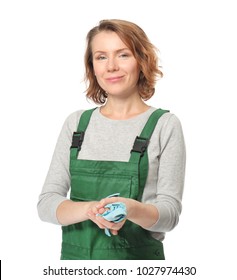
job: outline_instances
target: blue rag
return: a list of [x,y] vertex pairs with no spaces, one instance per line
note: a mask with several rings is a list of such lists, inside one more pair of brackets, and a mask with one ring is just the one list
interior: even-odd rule
[[[114,202],[116,203],[112,203],[105,205],[105,208],[109,208],[102,214],[96,214],[102,217],[108,221],[112,222],[117,223],[124,220],[126,218],[127,214],[126,206],[124,203],[120,202]],[[109,229],[106,228],[105,230],[105,234],[110,237],[111,235]],[[119,193],[117,193],[109,196],[108,197],[120,196],[119,195]]]

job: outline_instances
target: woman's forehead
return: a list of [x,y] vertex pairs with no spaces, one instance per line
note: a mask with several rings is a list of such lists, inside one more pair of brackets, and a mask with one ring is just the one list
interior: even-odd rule
[[113,50],[115,51],[120,49],[124,49],[128,48],[118,35],[114,32],[112,31],[102,31],[96,35],[95,36],[92,41],[91,44],[93,52],[100,51],[109,51]]

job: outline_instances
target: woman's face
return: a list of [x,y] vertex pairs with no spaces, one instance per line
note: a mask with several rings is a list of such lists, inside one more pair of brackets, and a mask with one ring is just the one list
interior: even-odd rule
[[115,32],[107,31],[103,31],[95,36],[92,41],[92,46],[93,66],[95,75],[100,86],[108,95],[119,96],[128,96],[132,94],[138,94],[137,84],[139,77],[140,70],[137,62],[135,58],[132,53]]

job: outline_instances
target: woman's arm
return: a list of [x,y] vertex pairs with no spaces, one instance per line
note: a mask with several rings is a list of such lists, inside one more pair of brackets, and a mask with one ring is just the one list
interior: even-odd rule
[[[85,219],[85,214],[87,210],[84,204],[81,204],[70,201],[67,197],[68,192],[70,188],[70,176],[69,169],[70,149],[72,138],[72,133],[76,130],[78,122],[80,116],[83,111],[79,111],[70,115],[65,121],[59,136],[54,152],[50,166],[39,198],[37,207],[39,216],[41,220],[55,224],[68,224],[76,219],[81,220]],[[79,215],[77,219],[75,215]],[[74,217],[70,217],[71,214]],[[62,213],[65,211],[65,214]]]
[[57,208],[56,214],[58,222],[62,225],[68,225],[88,220],[88,214],[89,209],[93,207],[99,203],[95,201],[87,202],[74,202],[70,200],[66,200],[61,203]]

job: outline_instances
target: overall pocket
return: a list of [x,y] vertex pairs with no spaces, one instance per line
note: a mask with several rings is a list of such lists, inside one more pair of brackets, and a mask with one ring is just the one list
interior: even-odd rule
[[114,193],[120,193],[120,197],[131,197],[131,190],[137,192],[138,186],[136,186],[136,183],[132,176],[125,176],[121,175],[109,174],[83,173],[78,172],[76,173],[73,172],[71,175],[71,194],[70,196],[72,200],[77,201],[86,201],[99,200],[110,195]]

